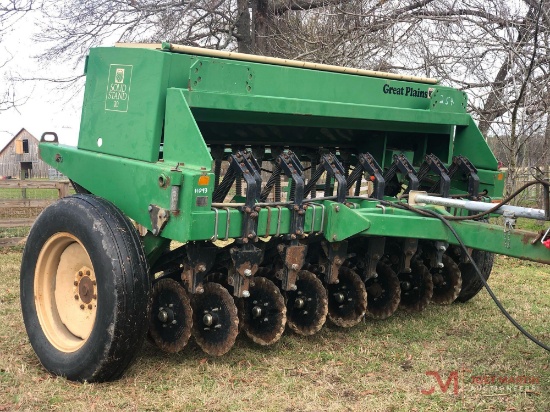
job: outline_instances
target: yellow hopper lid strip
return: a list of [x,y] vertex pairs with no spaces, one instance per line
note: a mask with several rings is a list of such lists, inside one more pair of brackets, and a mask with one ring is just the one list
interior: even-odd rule
[[173,44],[165,42],[152,44],[148,43],[116,43],[115,47],[148,48],[162,50],[168,50],[172,52],[189,54],[220,58],[237,60],[301,68],[365,76],[382,78],[423,83],[434,84],[438,83],[437,79],[413,76],[369,70],[330,65],[303,61],[240,53]]

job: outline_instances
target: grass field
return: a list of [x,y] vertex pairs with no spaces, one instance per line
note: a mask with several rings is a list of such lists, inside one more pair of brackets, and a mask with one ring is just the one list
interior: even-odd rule
[[[485,291],[468,303],[443,307],[432,305],[422,313],[408,314],[400,312],[386,321],[367,320],[354,328],[345,330],[326,325],[320,333],[310,338],[299,337],[287,331],[279,343],[267,348],[256,346],[240,335],[234,348],[222,358],[206,357],[192,341],[180,355],[165,355],[146,343],[133,365],[119,381],[102,384],[78,384],[51,375],[42,368],[29,344],[24,328],[19,305],[19,271],[21,252],[5,250],[0,256],[0,411],[23,410],[69,410],[80,411],[133,410],[144,411],[169,410],[332,411],[460,411],[464,410],[497,411],[550,411],[550,355],[526,339],[502,316]],[[490,283],[506,307],[529,331],[546,343],[550,344],[550,267],[501,257],[497,261]],[[436,371],[441,379],[441,388],[436,379]]]

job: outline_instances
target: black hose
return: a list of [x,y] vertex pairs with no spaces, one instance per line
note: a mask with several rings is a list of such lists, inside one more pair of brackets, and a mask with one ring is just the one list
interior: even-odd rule
[[[439,219],[451,232],[458,242],[464,252],[468,257],[477,274],[480,278],[485,288],[497,306],[506,318],[525,336],[533,342],[545,350],[550,352],[550,347],[541,342],[521,326],[507,311],[492,291],[475,262],[468,252],[467,248],[458,234],[449,222],[449,218],[430,210],[420,210],[405,204],[380,201],[380,203],[386,206],[403,208],[415,212],[424,216],[430,216]],[[469,219],[475,218],[475,214],[474,216],[468,216]],[[514,198],[517,194],[510,197]],[[523,185],[527,187],[531,185]],[[500,207],[501,203],[497,206]],[[484,215],[488,213],[483,213]]]

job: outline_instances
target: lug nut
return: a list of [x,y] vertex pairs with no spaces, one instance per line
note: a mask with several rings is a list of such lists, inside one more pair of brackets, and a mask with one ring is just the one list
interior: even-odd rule
[[244,298],[248,298],[250,296],[250,292],[246,290],[242,292],[242,295]]
[[90,309],[91,310],[93,306],[91,305],[93,304],[88,304],[88,309]]
[[81,304],[80,307],[81,310],[84,310],[85,307],[84,304]]
[[251,269],[245,269],[244,271],[244,275],[247,277],[249,277],[253,274],[252,273]]

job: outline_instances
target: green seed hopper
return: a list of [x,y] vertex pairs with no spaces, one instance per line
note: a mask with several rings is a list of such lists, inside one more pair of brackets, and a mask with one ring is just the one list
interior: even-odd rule
[[[42,213],[30,232],[21,268],[21,294],[23,313],[31,343],[46,369],[74,380],[102,381],[120,377],[146,335],[162,350],[178,353],[192,336],[208,355],[222,355],[231,348],[240,329],[261,346],[277,342],[286,327],[303,336],[319,332],[326,318],[341,327],[355,326],[365,315],[383,320],[399,308],[418,312],[431,302],[442,304],[470,300],[483,286],[472,265],[473,258],[487,279],[492,268],[493,252],[549,264],[550,253],[540,241],[540,235],[513,229],[514,217],[548,218],[547,211],[502,206],[497,212],[505,215],[505,227],[490,224],[475,212],[494,212],[493,203],[502,197],[505,176],[468,112],[466,94],[430,79],[166,44],[122,44],[117,47],[91,49],[86,62],[86,85],[78,147],[59,145],[55,133],[44,133],[40,146],[41,158],[72,180],[78,194],[56,202]],[[467,254],[450,228],[434,214],[444,217],[470,250]]]

